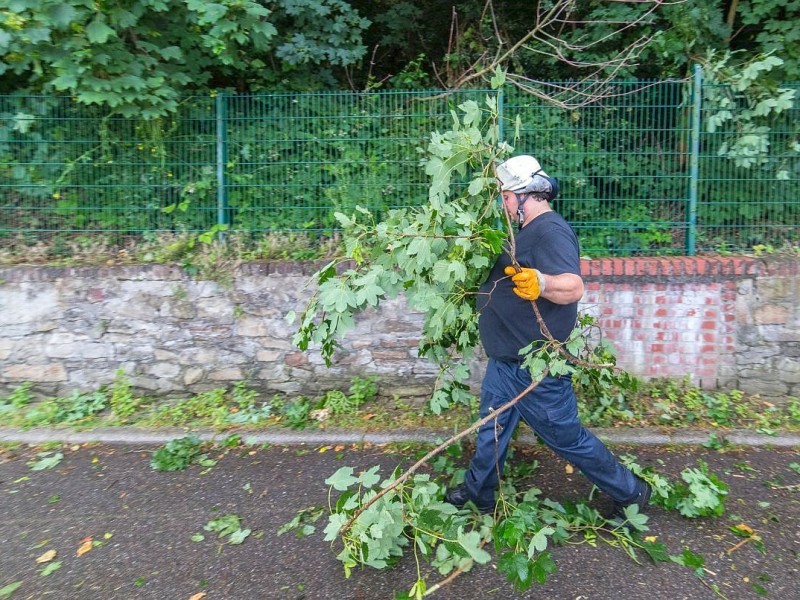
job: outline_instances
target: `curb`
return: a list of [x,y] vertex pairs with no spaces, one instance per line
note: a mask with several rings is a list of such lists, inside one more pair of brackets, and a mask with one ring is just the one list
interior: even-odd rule
[[[84,431],[60,428],[34,428],[25,430],[0,426],[0,443],[20,443],[36,445],[50,442],[71,443],[102,443],[114,445],[163,445],[171,440],[193,434],[204,441],[221,441],[233,435],[239,435],[245,443],[252,445],[267,444],[286,445],[360,443],[378,444],[415,442],[428,443],[438,443],[452,436],[453,432],[421,431],[401,431],[374,433],[349,430],[303,431],[242,431],[232,430],[221,432],[203,428],[194,430],[185,428],[144,429],[124,427],[98,428]],[[671,433],[653,429],[607,429],[597,428],[592,430],[599,438],[611,445],[660,446],[681,445],[698,446],[708,442],[710,435],[715,434],[720,441],[736,446],[761,447],[800,447],[800,434],[788,432],[773,435],[761,434],[745,430],[682,430]],[[536,445],[539,441],[529,430],[518,436],[517,443]]]

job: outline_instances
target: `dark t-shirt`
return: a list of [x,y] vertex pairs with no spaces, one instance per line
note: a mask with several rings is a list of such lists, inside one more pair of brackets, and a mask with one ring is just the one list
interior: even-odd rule
[[[511,265],[511,258],[505,251],[494,265],[487,280],[480,288],[477,303],[479,314],[479,327],[482,344],[489,357],[505,361],[520,361],[519,351],[535,340],[544,340],[530,301],[524,300],[513,292],[514,283],[504,273],[504,267]],[[572,273],[580,276],[580,252],[577,238],[571,227],[558,213],[550,211],[542,214],[526,225],[515,235],[517,260],[521,266],[537,269],[545,274],[554,275]],[[536,302],[542,316],[553,337],[561,341],[566,339],[576,324],[578,302],[561,306],[540,297]]]

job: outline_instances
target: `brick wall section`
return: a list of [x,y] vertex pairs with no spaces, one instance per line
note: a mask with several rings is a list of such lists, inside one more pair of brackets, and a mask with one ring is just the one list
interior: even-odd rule
[[[326,368],[318,352],[302,353],[291,345],[293,330],[284,317],[289,310],[301,310],[310,294],[307,284],[318,264],[275,262],[241,264],[230,286],[191,278],[177,266],[161,265],[102,267],[0,267],[0,394],[28,380],[43,394],[66,394],[75,389],[92,390],[113,380],[116,369],[123,368],[138,388],[153,394],[197,392],[243,380],[267,393],[311,394],[346,385],[354,376],[378,375],[383,393],[422,397],[430,392],[437,370],[415,356],[423,315],[409,311],[402,300],[393,301],[360,316],[331,369]],[[795,259],[725,257],[717,258],[642,258],[585,260],[582,267],[587,289],[581,307],[599,317],[602,332],[617,348],[620,365],[642,377],[688,377],[707,388],[736,388],[777,398],[800,395],[800,261]]]
[[665,258],[613,258],[582,261],[582,272],[586,285],[582,308],[597,318],[604,335],[617,348],[619,365],[645,378],[689,376],[696,384],[706,387],[729,387],[737,384],[736,353],[736,308],[737,290],[743,280],[752,280],[762,269],[760,261],[746,257],[704,258],[669,257]]

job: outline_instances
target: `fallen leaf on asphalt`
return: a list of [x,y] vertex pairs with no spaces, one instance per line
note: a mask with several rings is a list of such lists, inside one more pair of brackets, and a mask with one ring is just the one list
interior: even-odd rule
[[565,467],[565,472],[568,474],[573,474],[574,470],[573,466],[571,464],[567,464]]
[[190,600],[200,600],[206,596],[207,595],[204,591],[199,593],[195,594],[188,599]]
[[79,547],[77,551],[77,556],[79,557],[83,555],[92,550],[93,546],[92,537],[88,537],[81,541],[81,545]]
[[55,558],[57,553],[56,550],[49,550],[43,554],[36,559],[35,563],[43,563],[48,562]]
[[651,543],[655,543],[657,539],[657,536],[647,536],[644,538],[646,542]]
[[345,449],[345,446],[343,445],[338,445],[333,449],[338,452],[339,452]]
[[61,568],[62,564],[60,560],[49,564],[42,568],[39,572],[41,576],[48,576],[55,571]]
[[0,598],[6,598],[10,597],[12,593],[22,585],[23,581],[17,581],[0,588]]
[[51,452],[41,452],[36,455],[39,460],[30,461],[26,463],[33,471],[39,471],[53,468],[59,464],[64,457],[63,453],[59,452],[55,453]]
[[753,529],[744,523],[741,523],[737,525],[732,529],[736,529],[748,535],[752,535],[755,533]]

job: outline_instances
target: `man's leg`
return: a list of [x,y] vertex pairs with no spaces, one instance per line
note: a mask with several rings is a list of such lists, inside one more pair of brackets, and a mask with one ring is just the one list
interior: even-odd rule
[[561,457],[578,467],[590,481],[620,504],[635,503],[644,490],[642,481],[638,478],[616,458],[596,436],[581,425],[577,411],[577,402],[571,382],[568,378],[546,377],[536,389],[519,403],[518,407],[522,417],[548,446]]
[[[519,413],[515,407],[503,413],[496,419],[490,421],[479,429],[476,444],[476,449],[465,477],[465,485],[470,497],[479,508],[494,507],[495,502],[494,493],[497,488],[513,433],[519,422]],[[482,384],[480,404],[480,413],[481,419],[504,405],[516,395],[504,377],[504,364],[490,359]]]

